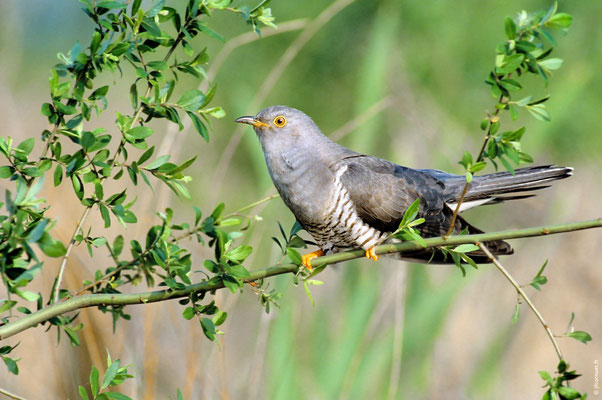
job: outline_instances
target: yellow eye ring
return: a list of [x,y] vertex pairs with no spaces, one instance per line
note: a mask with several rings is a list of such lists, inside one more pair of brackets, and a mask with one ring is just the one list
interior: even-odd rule
[[278,116],[274,118],[273,123],[275,126],[281,128],[285,126],[287,122],[285,117],[283,116]]

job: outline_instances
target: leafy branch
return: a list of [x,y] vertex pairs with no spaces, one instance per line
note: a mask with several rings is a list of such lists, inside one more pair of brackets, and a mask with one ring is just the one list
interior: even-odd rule
[[[103,305],[109,305],[120,306],[132,304],[143,304],[179,298],[186,298],[193,294],[198,297],[202,297],[206,293],[228,287],[227,281],[216,279],[210,279],[183,287],[157,291],[127,294],[117,293],[100,293],[77,296],[67,300],[47,306],[40,310],[22,317],[16,321],[0,326],[0,339],[4,339],[52,318],[82,308]],[[560,225],[555,225],[479,234],[454,236],[446,240],[440,237],[424,239],[424,244],[417,241],[410,241],[380,245],[375,248],[375,254],[392,254],[450,245],[473,244],[496,240],[544,236],[554,234],[602,227],[602,218],[599,219]],[[299,264],[289,263],[287,264],[278,264],[254,271],[249,271],[248,275],[240,279],[243,283],[254,282],[272,276],[289,273],[296,274],[300,268]],[[329,265],[366,256],[362,250],[351,250],[343,252],[316,258],[316,265]]]
[[450,237],[458,215],[474,174],[480,171],[486,166],[485,159],[489,160],[497,170],[497,160],[510,172],[514,174],[514,168],[505,156],[517,165],[523,162],[533,162],[533,158],[521,149],[520,141],[526,129],[524,126],[516,130],[499,132],[501,113],[508,110],[514,120],[518,118],[518,108],[523,108],[536,118],[545,121],[551,120],[544,104],[550,96],[534,101],[531,95],[517,101],[513,99],[523,87],[517,79],[529,74],[541,77],[546,86],[552,71],[561,67],[562,59],[550,57],[556,42],[550,31],[554,29],[566,32],[572,23],[572,17],[565,13],[558,13],[556,2],[548,11],[529,14],[524,10],[514,19],[507,17],[505,23],[506,42],[497,47],[495,65],[485,82],[490,86],[491,94],[497,99],[494,112],[487,115],[479,127],[487,133],[476,159],[468,150],[459,163],[465,168],[466,183],[452,215],[451,222],[445,237]]

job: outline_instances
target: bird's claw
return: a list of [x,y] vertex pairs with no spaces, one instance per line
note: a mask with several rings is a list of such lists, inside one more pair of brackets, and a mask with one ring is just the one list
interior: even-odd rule
[[374,250],[374,246],[366,250],[365,254],[366,258],[371,259],[375,261],[378,261],[380,257],[379,256],[375,254]]
[[306,254],[302,256],[302,264],[310,271],[314,270],[313,269],[311,265],[311,260],[318,257],[322,256],[325,254],[323,250],[320,249],[311,253]]

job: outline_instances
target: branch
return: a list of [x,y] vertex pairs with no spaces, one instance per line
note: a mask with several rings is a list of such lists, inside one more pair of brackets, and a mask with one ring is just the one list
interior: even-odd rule
[[544,328],[552,343],[560,361],[562,361],[563,357],[560,348],[549,326],[540,313],[520,286],[492,253],[482,243],[478,243],[478,246],[487,256],[498,269],[508,280],[517,291],[521,297],[525,300],[529,307],[537,317]]
[[[0,327],[0,340],[7,338],[56,316],[82,308],[109,304],[114,305],[144,304],[185,297],[194,292],[207,292],[217,290],[224,287],[223,283],[218,281],[204,281],[179,290],[167,290],[127,294],[93,294],[78,296],[60,303],[55,303],[15,321]],[[602,227],[602,217],[597,219],[566,224],[478,234],[454,236],[447,239],[440,237],[424,239],[425,247],[415,241],[380,245],[375,248],[375,254],[389,254],[435,247],[440,246],[485,242],[495,240],[542,236],[559,233]],[[297,273],[299,265],[291,264],[279,264],[251,272],[249,277],[245,278],[243,282],[250,282],[276,275],[291,273]],[[314,265],[327,265],[365,256],[365,251],[358,249],[320,257],[313,260]]]

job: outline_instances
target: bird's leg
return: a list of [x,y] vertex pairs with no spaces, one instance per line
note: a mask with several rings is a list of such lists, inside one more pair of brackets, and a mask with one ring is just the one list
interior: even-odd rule
[[370,258],[375,261],[379,261],[378,260],[380,257],[374,253],[374,246],[372,246],[372,247],[365,251],[365,256],[370,259]]
[[319,250],[307,254],[302,256],[302,262],[305,267],[310,271],[314,270],[313,269],[311,265],[311,260],[318,257],[322,256],[325,254],[323,250],[319,248]]

